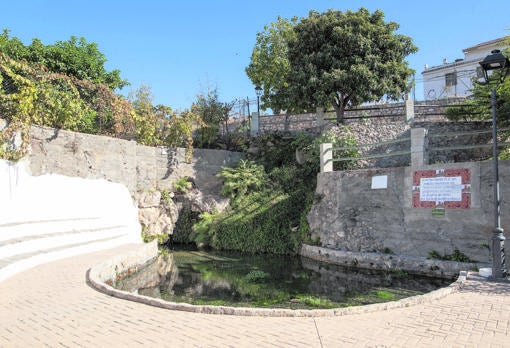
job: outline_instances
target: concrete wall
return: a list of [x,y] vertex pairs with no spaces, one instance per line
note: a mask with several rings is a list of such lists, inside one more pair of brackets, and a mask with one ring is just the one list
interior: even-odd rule
[[[491,233],[494,227],[493,174],[491,161],[439,164],[412,168],[406,167],[323,173],[319,173],[315,202],[308,216],[312,238],[319,238],[320,246],[347,251],[383,251],[387,248],[396,254],[425,257],[434,250],[441,254],[451,254],[456,247],[473,260],[484,262],[489,261],[489,251],[485,245],[490,245]],[[412,208],[412,179],[414,171],[429,169],[451,169],[454,168],[470,168],[471,178],[471,209],[446,209],[443,217],[432,216],[432,208]],[[510,161],[500,161],[500,178],[502,226],[507,234],[510,228],[510,207],[508,199],[510,195]],[[387,189],[371,189],[373,176],[387,176]]]
[[87,178],[104,179],[126,185],[131,193],[144,190],[163,189],[173,190],[173,183],[184,176],[192,177],[198,189],[218,197],[222,182],[216,176],[223,166],[233,166],[238,162],[242,154],[218,150],[195,149],[193,156],[192,163],[188,164],[184,162],[184,149],[180,148],[169,149],[161,147],[152,147],[140,145],[133,141],[129,141],[103,136],[99,136],[40,127],[31,127],[31,151],[29,157],[29,168],[33,176],[51,173]]

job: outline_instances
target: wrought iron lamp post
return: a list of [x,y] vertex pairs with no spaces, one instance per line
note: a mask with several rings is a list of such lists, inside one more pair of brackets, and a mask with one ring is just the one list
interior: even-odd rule
[[[493,141],[493,161],[494,183],[494,223],[495,227],[493,231],[492,240],[492,257],[493,261],[492,270],[492,277],[496,279],[506,277],[505,262],[505,256],[504,245],[505,239],[501,225],[501,215],[499,187],[498,145],[497,136],[497,128],[496,105],[497,98],[496,93],[496,87],[492,87],[491,92],[492,133]],[[488,72],[494,70],[499,70],[501,73],[501,81],[505,78],[510,66],[509,60],[498,50],[493,50],[480,64],[484,74],[485,81],[489,84],[489,77]]]
[[261,117],[260,116],[260,97],[262,94],[262,90],[261,86],[257,85],[255,88],[256,93],[257,97],[257,116]]

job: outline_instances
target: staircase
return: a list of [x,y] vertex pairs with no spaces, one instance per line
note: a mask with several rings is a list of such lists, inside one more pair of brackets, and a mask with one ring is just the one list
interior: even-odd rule
[[68,219],[12,223],[0,225],[0,281],[5,279],[19,272],[43,263],[81,254],[112,248],[123,244],[136,242],[129,233],[131,227],[126,224],[123,225],[103,218],[80,218],[78,219]]
[[0,161],[0,281],[22,271],[43,263],[81,254],[112,248],[127,243],[141,243],[140,225],[138,221],[137,211],[127,189],[122,185],[101,180],[92,180],[53,175],[34,177],[27,174],[22,167],[13,169],[13,164]]

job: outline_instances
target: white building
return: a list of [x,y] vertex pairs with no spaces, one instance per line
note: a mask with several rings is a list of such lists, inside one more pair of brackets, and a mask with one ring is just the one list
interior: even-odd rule
[[458,59],[451,63],[448,63],[445,58],[442,65],[429,67],[426,64],[425,69],[422,73],[424,89],[424,100],[432,100],[453,97],[465,97],[471,94],[470,90],[473,86],[472,81],[473,77],[477,79],[483,77],[479,63],[495,49],[503,50],[509,46],[504,44],[508,38],[501,38],[479,44],[468,48],[463,49],[464,59]]

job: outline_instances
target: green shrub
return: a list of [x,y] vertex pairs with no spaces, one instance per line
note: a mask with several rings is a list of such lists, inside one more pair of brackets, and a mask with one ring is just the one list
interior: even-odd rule
[[189,191],[192,187],[192,184],[187,176],[184,176],[182,177],[174,183],[173,187],[176,192],[185,194],[189,192]]
[[444,260],[446,261],[467,262],[477,262],[473,260],[472,260],[466,255],[458,250],[458,248],[455,248],[452,254],[450,254],[440,255],[437,251],[433,250],[429,252],[429,258],[434,259]]
[[193,227],[199,220],[199,213],[193,212],[189,209],[182,209],[179,214],[179,216],[174,226],[173,233],[171,237],[173,242],[183,244],[187,244],[194,243],[192,236],[193,231]]
[[[294,138],[285,138],[280,135],[262,136],[258,138],[255,145],[259,148],[259,154],[250,160],[241,160],[236,168],[224,167],[218,176],[223,180],[222,194],[231,200],[229,209],[220,214],[202,214],[199,221],[194,226],[190,237],[195,243],[221,250],[234,250],[251,253],[296,254],[304,241],[311,241],[307,219],[307,215],[312,206],[319,166],[319,145],[323,142],[332,142],[338,146],[343,144],[349,146],[356,142],[346,128],[339,133],[329,132],[317,138],[304,134],[299,134]],[[296,163],[295,153],[298,148],[306,152],[310,160],[300,165]],[[352,157],[356,157],[353,151]]]
[[258,191],[267,184],[267,176],[262,165],[259,165],[252,161],[245,160],[241,160],[237,168],[223,167],[221,173],[217,174],[223,181],[222,195],[231,198],[235,198],[239,196],[243,196],[249,193]]

